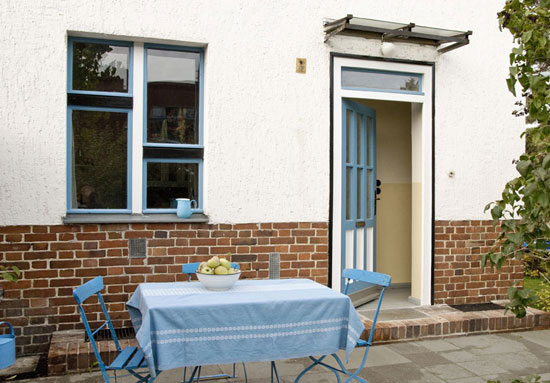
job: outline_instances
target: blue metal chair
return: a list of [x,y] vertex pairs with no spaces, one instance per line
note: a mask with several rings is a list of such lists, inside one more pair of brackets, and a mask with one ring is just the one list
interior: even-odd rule
[[[127,376],[133,376],[137,378],[137,382],[145,382],[149,383],[154,381],[156,377],[151,377],[143,352],[135,346],[129,346],[122,349],[107,311],[101,292],[104,288],[102,276],[98,276],[72,291],[76,300],[85,328],[87,334],[92,346],[101,372],[106,383],[110,382],[107,372],[112,370],[114,375],[115,381],[119,378]],[[115,343],[117,354],[114,360],[108,366],[103,362],[94,337],[98,332],[107,326]],[[97,328],[92,332],[84,310],[83,304],[86,300],[96,294],[106,320]],[[123,370],[130,372],[117,377],[116,371]],[[145,368],[148,369],[142,373],[134,370]]]
[[354,373],[345,368],[343,363],[336,353],[331,355],[338,364],[339,368],[327,364],[322,361],[328,356],[326,355],[317,358],[310,356],[313,363],[309,366],[296,378],[295,383],[299,382],[303,375],[317,365],[324,366],[333,372],[336,376],[338,382],[341,383],[340,374],[341,373],[349,377],[343,382],[346,383],[355,380],[364,383],[368,383],[366,380],[358,376],[359,373],[365,365],[370,347],[372,344],[372,340],[377,320],[384,294],[386,288],[390,286],[391,282],[391,276],[380,273],[354,269],[346,269],[342,272],[342,276],[346,279],[344,294],[348,295],[350,281],[359,281],[364,282],[382,287],[376,311],[369,334],[369,339],[366,341],[359,339],[357,343],[357,347],[365,347],[365,350],[362,362]]
[[[234,363],[232,375],[226,374],[219,374],[204,376],[201,378],[201,372],[202,366],[195,366],[192,371],[189,379],[186,379],[187,371],[187,367],[184,368],[184,374],[182,383],[200,382],[201,379],[205,380],[221,379],[230,378],[236,378],[236,363]],[[191,281],[191,277],[197,270],[201,262],[182,264],[182,273],[188,275],[188,281]],[[245,382],[248,382],[246,368],[244,363],[242,363],[245,378]],[[235,269],[240,269],[240,265],[237,263],[231,263],[231,267]]]

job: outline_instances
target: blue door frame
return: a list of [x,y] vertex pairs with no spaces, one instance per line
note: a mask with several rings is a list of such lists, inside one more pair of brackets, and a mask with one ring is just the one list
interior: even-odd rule
[[[348,99],[342,99],[342,193],[341,266],[341,270],[352,268],[374,271],[376,270],[376,219],[375,215],[376,163],[376,117],[375,110]],[[371,286],[360,282],[349,285],[349,294],[357,293]],[[341,277],[341,288],[343,292],[345,280]]]

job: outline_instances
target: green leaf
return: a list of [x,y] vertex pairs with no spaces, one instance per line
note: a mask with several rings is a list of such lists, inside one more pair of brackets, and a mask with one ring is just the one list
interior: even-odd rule
[[522,36],[524,42],[528,42],[531,39],[533,31],[531,30],[524,32]]
[[517,245],[521,245],[523,242],[523,234],[518,232],[514,233],[508,233],[507,238],[513,243]]
[[526,177],[529,169],[531,165],[531,161],[529,160],[519,160],[516,166],[517,171],[524,177]]
[[501,218],[503,210],[500,206],[496,205],[491,209],[491,214],[493,219],[497,219]]
[[509,299],[512,300],[516,294],[517,290],[518,289],[514,287],[510,287],[508,290],[507,294]]
[[506,80],[508,87],[509,91],[515,96],[516,96],[516,92],[515,88],[516,80],[515,78],[508,78]]

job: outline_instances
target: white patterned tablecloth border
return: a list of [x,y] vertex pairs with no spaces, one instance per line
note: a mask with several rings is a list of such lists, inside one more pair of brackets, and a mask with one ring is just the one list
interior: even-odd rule
[[342,318],[336,318],[311,321],[306,321],[291,323],[274,324],[266,325],[252,325],[236,326],[218,327],[214,328],[210,327],[201,328],[179,329],[161,330],[153,331],[152,334],[158,336],[180,334],[201,333],[224,332],[247,331],[267,330],[286,329],[296,327],[315,326],[338,323],[348,323],[348,318],[340,317]]
[[318,333],[325,333],[337,331],[347,328],[347,324],[343,324],[339,326],[291,331],[283,332],[272,332],[266,333],[246,334],[230,335],[208,336],[184,337],[174,338],[159,340],[155,340],[154,343],[159,344],[181,343],[194,342],[218,341],[225,340],[254,339],[269,338],[290,336],[294,337],[300,335]]

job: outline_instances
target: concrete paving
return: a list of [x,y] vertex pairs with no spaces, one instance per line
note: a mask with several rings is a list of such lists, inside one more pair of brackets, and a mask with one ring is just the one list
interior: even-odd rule
[[[367,367],[359,374],[371,383],[445,383],[485,383],[489,380],[500,380],[504,383],[508,383],[515,378],[535,374],[541,375],[545,379],[550,379],[550,330],[466,336],[450,338],[397,343],[374,346],[369,353]],[[75,375],[27,380],[17,382],[50,383],[94,383],[103,381],[99,373],[94,372]],[[309,363],[307,358],[278,361],[277,365],[282,382],[287,383],[293,382],[298,374]],[[270,372],[269,363],[247,363],[248,383],[265,383],[270,381]],[[301,381],[305,383],[328,383],[337,381],[334,374],[318,366],[308,373]],[[155,382],[159,383],[180,382],[183,375],[183,368],[163,372]],[[363,354],[362,349],[356,349],[347,367],[354,370],[359,364]],[[232,365],[206,366],[206,373],[230,372]],[[240,367],[237,372],[239,378],[216,380],[220,382],[244,382]],[[118,379],[122,383],[131,383],[134,379]]]

